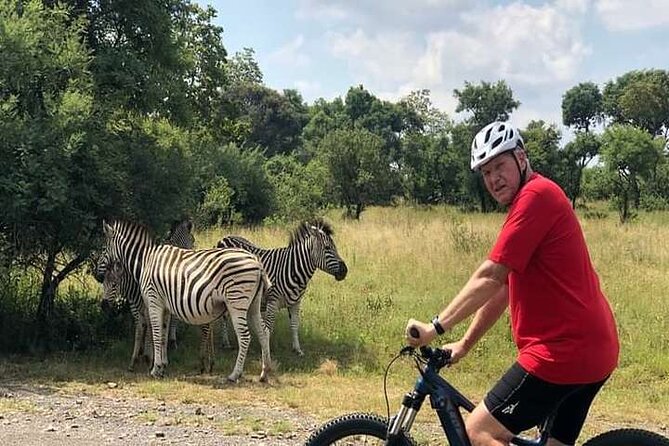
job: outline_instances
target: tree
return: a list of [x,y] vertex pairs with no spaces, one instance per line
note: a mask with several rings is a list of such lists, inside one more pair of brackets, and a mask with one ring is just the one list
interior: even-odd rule
[[532,169],[552,179],[562,185],[562,180],[563,172],[561,168],[561,157],[559,151],[559,143],[561,136],[555,124],[548,125],[542,120],[528,122],[527,128],[522,133],[523,138],[528,155],[531,163]]
[[245,122],[248,132],[238,141],[241,145],[253,147],[259,146],[265,149],[266,156],[270,157],[279,154],[288,154],[299,149],[301,145],[301,133],[308,120],[307,106],[303,103],[300,94],[293,90],[287,90],[282,94],[259,84],[246,83],[232,85],[224,94],[224,99],[232,106],[227,111],[230,117],[236,120]]
[[326,197],[325,190],[328,172],[320,159],[313,159],[305,165],[300,163],[294,155],[279,155],[269,159],[266,164],[267,172],[276,192],[277,212],[270,218],[275,221],[292,222],[305,221],[317,216],[319,209],[326,206]]
[[425,89],[413,91],[408,95],[399,101],[398,105],[406,109],[405,116],[411,121],[407,126],[415,131],[430,135],[441,136],[447,134],[451,127],[452,123],[447,114],[434,107],[430,98],[430,90]]
[[666,136],[669,129],[669,70],[656,70],[631,71],[606,84],[603,93],[603,104],[605,113],[614,123],[635,125],[646,130],[653,135],[659,135],[663,128]]
[[614,178],[614,195],[618,208],[621,222],[625,222],[633,215],[630,209],[630,201],[638,207],[639,193],[639,181],[650,176],[660,156],[659,148],[649,133],[641,129],[627,125],[615,125],[606,129],[602,137],[602,145],[601,152],[604,163],[608,171]]
[[250,84],[263,85],[263,75],[257,62],[255,59],[255,51],[251,48],[246,47],[240,52],[236,52],[227,62],[226,71],[231,85]]
[[357,219],[368,204],[373,203],[379,192],[385,189],[390,171],[388,161],[382,156],[383,140],[378,136],[364,129],[336,130],[330,133],[323,139],[319,148],[319,155],[328,169],[330,187],[334,195],[341,205],[345,207],[347,216]]
[[577,132],[574,140],[570,142],[564,147],[565,173],[564,184],[566,193],[570,198],[572,203],[572,207],[575,208],[577,198],[581,195],[581,183],[584,169],[594,157],[598,155],[601,145],[600,137],[589,132]]
[[99,208],[99,200],[104,193],[105,180],[98,178],[100,165],[94,149],[89,149],[88,131],[93,127],[92,82],[88,70],[90,55],[80,38],[85,25],[83,20],[70,21],[64,7],[45,8],[40,1],[25,2],[20,12],[13,1],[0,4],[0,86],[0,160],[4,168],[0,171],[0,228],[10,241],[14,263],[37,269],[42,279],[37,319],[45,325],[51,317],[57,286],[83,262],[90,247],[90,236],[96,223],[94,210]]
[[578,130],[587,131],[601,119],[603,111],[602,99],[602,95],[597,85],[591,82],[585,82],[571,88],[563,95],[562,106],[562,116],[564,125],[569,126],[574,126]]
[[456,112],[467,111],[473,115],[467,119],[467,123],[471,125],[477,130],[494,121],[504,121],[508,120],[509,114],[519,106],[520,102],[514,99],[512,90],[508,87],[505,81],[499,81],[494,84],[483,82],[479,85],[475,85],[465,81],[465,86],[462,90],[454,89],[454,95],[458,100],[458,104],[456,108]]

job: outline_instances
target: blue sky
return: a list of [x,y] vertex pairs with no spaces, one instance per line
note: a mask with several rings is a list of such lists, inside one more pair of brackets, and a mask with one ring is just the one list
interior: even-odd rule
[[493,0],[250,0],[242,1],[198,0],[203,5],[209,4],[219,12],[215,22],[224,28],[224,44],[230,55],[248,46],[254,49],[267,86],[275,89],[294,88],[310,103],[321,97],[328,99],[345,95],[350,86],[361,84],[378,97],[394,101],[417,89],[430,89],[433,104],[457,120],[453,90],[469,82],[506,80],[521,105],[511,118],[516,126],[522,127],[533,118],[561,124],[561,99],[564,92],[580,82],[593,81],[600,85],[630,70],[648,68],[669,69],[669,0],[531,0],[515,1]]

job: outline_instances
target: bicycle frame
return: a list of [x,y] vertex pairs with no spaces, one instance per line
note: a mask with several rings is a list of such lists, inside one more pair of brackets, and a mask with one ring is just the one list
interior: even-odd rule
[[[417,380],[413,390],[404,396],[401,408],[397,415],[390,420],[386,444],[391,446],[402,430],[409,431],[426,397],[430,397],[431,406],[437,414],[450,446],[471,446],[460,408],[470,412],[474,411],[475,405],[437,373],[442,366],[434,356],[429,356],[427,364],[421,372],[421,376]],[[541,435],[535,439],[522,436],[515,436],[510,443],[517,446],[545,446],[548,440],[551,422],[553,417],[549,417],[544,424],[540,427]],[[421,348],[424,357],[428,356],[425,352],[433,350]]]

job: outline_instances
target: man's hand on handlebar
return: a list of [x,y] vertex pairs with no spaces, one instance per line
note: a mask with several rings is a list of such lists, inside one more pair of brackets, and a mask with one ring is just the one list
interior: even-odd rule
[[434,324],[421,322],[410,318],[405,329],[405,339],[408,345],[415,347],[419,347],[430,344],[429,343],[436,338],[436,331],[433,325]]

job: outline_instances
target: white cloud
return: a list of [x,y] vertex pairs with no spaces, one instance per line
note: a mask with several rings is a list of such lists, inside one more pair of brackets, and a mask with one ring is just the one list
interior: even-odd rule
[[330,51],[337,57],[346,60],[357,81],[378,94],[379,90],[388,97],[401,97],[413,89],[429,88],[432,92],[433,102],[452,114],[456,103],[452,95],[453,88],[461,88],[466,79],[472,82],[506,80],[517,95],[521,89],[553,89],[569,83],[575,78],[581,63],[589,52],[580,35],[578,15],[586,10],[587,2],[571,0],[558,0],[563,10],[557,9],[557,4],[534,7],[519,2],[493,8],[477,9],[461,13],[455,25],[432,32],[382,31],[377,32],[358,29],[350,33],[339,32],[330,34]]
[[563,12],[579,14],[584,14],[588,10],[591,0],[556,0],[555,5],[556,9]]
[[374,36],[368,36],[363,30],[359,29],[350,34],[338,33],[330,33],[329,38],[330,50],[334,56],[346,60],[356,79],[363,83],[372,82],[383,88],[389,85],[394,85],[405,80],[411,76],[413,69],[411,61],[421,49],[412,42],[412,36],[408,33],[394,33],[388,32],[380,33]]
[[303,52],[304,44],[304,39],[303,35],[299,35],[292,40],[288,42],[278,49],[272,52],[268,57],[268,61],[272,63],[295,67],[306,67],[310,62],[310,58]]
[[445,24],[460,11],[486,0],[415,0],[411,1],[401,0],[299,0],[296,17],[303,20],[316,20],[326,25],[334,26],[341,24],[358,27],[363,26],[367,31],[384,27],[396,29],[404,29],[431,28]]
[[596,0],[595,8],[605,25],[609,30],[620,31],[641,29],[658,26],[669,25],[669,1],[665,0]]

